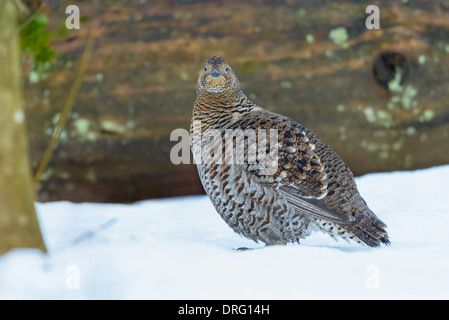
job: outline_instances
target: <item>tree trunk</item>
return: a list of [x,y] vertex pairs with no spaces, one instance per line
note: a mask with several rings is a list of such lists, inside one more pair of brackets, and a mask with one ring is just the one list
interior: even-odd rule
[[28,247],[41,249],[45,251],[45,246],[40,231],[34,205],[34,191],[32,182],[29,155],[29,150],[25,127],[25,114],[23,108],[21,81],[20,54],[18,43],[17,16],[17,7],[13,0],[1,0],[0,5],[0,131],[0,255],[12,249]]

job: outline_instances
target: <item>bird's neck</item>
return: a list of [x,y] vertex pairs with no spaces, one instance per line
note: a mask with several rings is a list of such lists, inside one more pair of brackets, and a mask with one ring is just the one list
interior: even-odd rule
[[197,94],[197,99],[194,106],[193,115],[193,121],[201,121],[202,130],[215,129],[224,129],[233,123],[237,121],[243,116],[253,111],[255,106],[241,91],[237,94],[219,94],[205,93]]

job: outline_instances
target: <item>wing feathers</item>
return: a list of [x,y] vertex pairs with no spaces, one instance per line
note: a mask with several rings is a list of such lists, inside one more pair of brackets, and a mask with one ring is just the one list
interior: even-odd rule
[[289,203],[298,210],[302,213],[306,213],[309,214],[315,218],[324,220],[340,224],[346,224],[351,222],[350,217],[340,213],[325,206],[324,201],[313,198],[306,198],[301,196],[295,192],[293,188],[286,186],[281,186],[278,190],[284,195]]

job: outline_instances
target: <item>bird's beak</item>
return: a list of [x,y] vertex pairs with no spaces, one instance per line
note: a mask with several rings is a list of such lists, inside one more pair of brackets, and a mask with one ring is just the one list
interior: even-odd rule
[[216,77],[220,76],[221,75],[220,72],[218,72],[215,68],[214,70],[211,74],[211,76]]

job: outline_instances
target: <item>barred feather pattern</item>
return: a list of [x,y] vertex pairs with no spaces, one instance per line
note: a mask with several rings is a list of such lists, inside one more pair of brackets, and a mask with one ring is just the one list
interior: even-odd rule
[[[217,211],[227,224],[236,232],[255,241],[261,241],[267,244],[284,244],[290,242],[298,242],[308,236],[314,230],[321,230],[335,239],[352,240],[372,247],[390,243],[385,224],[371,211],[358,191],[352,172],[334,151],[314,133],[292,119],[263,109],[245,97],[235,73],[222,57],[211,57],[206,62],[205,69],[198,79],[197,90],[197,99],[194,106],[191,129],[192,149],[201,181],[206,192]],[[270,150],[277,148],[276,157],[249,161],[249,146],[264,138]],[[203,161],[202,157],[205,153],[213,157],[216,153],[225,154],[228,147],[234,151],[232,161]],[[271,131],[276,129],[277,141],[273,144],[270,138],[271,133],[263,137],[258,133]],[[238,150],[228,144],[245,144],[245,148]],[[226,139],[227,132],[234,132],[234,140]],[[253,129],[257,136],[247,135],[246,129]],[[215,135],[206,137],[206,133],[213,131]],[[199,138],[200,143],[195,143],[195,137]],[[237,158],[244,160],[238,163]]]

